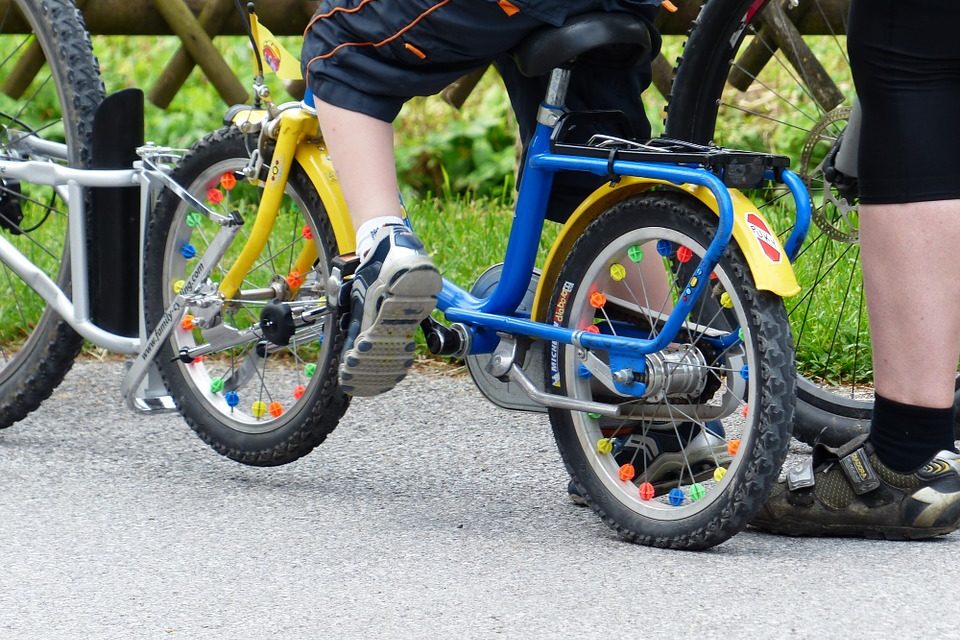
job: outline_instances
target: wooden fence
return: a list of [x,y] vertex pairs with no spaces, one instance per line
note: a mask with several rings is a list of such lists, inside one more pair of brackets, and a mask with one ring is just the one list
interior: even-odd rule
[[[76,0],[93,35],[177,35],[182,46],[166,64],[149,93],[149,100],[163,108],[167,107],[194,67],[198,65],[226,103],[233,104],[247,101],[247,91],[213,45],[212,38],[218,35],[243,35],[244,24],[233,0]],[[759,17],[761,31],[783,51],[793,66],[804,71],[801,77],[817,79],[824,73],[800,35],[831,35],[844,33],[849,0],[803,0],[794,8],[791,2],[773,0]],[[276,35],[300,35],[319,4],[316,0],[262,0],[256,4],[261,21]],[[657,25],[664,35],[684,35],[700,9],[701,0],[673,0],[679,9],[675,12],[661,11]],[[15,96],[29,84],[43,62],[38,50],[22,53],[15,70],[4,79],[0,90]],[[748,48],[741,60],[745,72],[731,78],[731,83],[746,86],[773,55],[772,47],[756,45]],[[654,65],[654,83],[663,95],[668,95],[673,64],[661,55]],[[826,78],[812,83],[819,101],[829,102],[833,84]],[[25,31],[26,24],[12,17],[5,21],[4,32]],[[0,0],[0,15],[8,16],[9,0]],[[463,97],[454,95],[454,102]]]

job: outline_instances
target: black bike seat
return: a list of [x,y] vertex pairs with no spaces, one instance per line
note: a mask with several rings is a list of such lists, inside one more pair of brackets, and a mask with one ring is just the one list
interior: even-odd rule
[[550,26],[538,30],[524,40],[513,52],[516,63],[521,73],[530,77],[544,75],[556,68],[568,65],[581,55],[599,48],[613,47],[617,49],[617,59],[621,61],[625,58],[635,61],[649,54],[653,48],[650,28],[647,22],[632,14],[624,12],[597,12],[579,15],[570,19],[561,27]]

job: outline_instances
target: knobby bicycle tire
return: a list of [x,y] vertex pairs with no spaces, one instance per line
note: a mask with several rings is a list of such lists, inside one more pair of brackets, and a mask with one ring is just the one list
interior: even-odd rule
[[[81,169],[90,166],[93,116],[104,95],[97,62],[80,13],[70,0],[11,0],[0,20],[0,82],[4,95],[0,101],[0,159],[14,160],[26,157],[14,143],[25,132],[33,132],[42,137],[67,144],[66,157],[55,160]],[[10,270],[0,264],[0,403],[0,429],[20,420],[47,399],[70,368],[83,343],[81,337],[34,292]],[[0,231],[69,295],[70,270],[67,243],[66,205],[51,188],[0,180],[0,216],[6,224],[0,226]],[[39,52],[42,64],[31,82],[14,82],[31,76],[11,73],[14,67],[22,71],[27,60]]]
[[[730,245],[669,348],[648,356],[644,379],[648,385],[644,401],[635,404],[639,416],[612,418],[586,412],[550,409],[550,419],[560,452],[581,496],[625,540],[658,547],[701,549],[721,543],[742,529],[764,503],[777,478],[789,441],[795,371],[782,300],[769,292],[757,291],[739,248]],[[608,335],[656,336],[673,304],[696,278],[691,269],[704,254],[716,228],[716,216],[688,195],[672,192],[654,192],[617,203],[588,226],[565,261],[553,292],[549,316],[556,325]],[[623,402],[631,398],[613,392],[602,377],[610,367],[625,371],[602,353],[553,343],[545,356],[546,387],[565,397],[594,402]],[[662,378],[658,372],[658,357],[669,363]]]
[[[157,362],[163,378],[187,423],[217,453],[251,466],[274,466],[289,463],[309,453],[334,430],[351,400],[339,387],[337,373],[342,336],[335,313],[314,321],[317,331],[304,339],[292,335],[286,345],[268,341],[265,336],[207,354],[201,359],[188,363],[177,358],[181,349],[207,343],[206,327],[189,328],[177,327],[157,355]],[[295,164],[290,171],[285,196],[266,248],[244,279],[244,290],[277,290],[275,301],[309,304],[309,296],[322,295],[328,284],[330,260],[339,253],[333,231],[319,195],[303,169]],[[219,229],[169,191],[164,191],[147,230],[145,291],[148,326],[156,327],[176,293],[179,281],[188,276]],[[193,146],[172,175],[179,184],[224,213],[234,210],[252,226],[266,172],[258,180],[248,180],[242,173],[258,140],[231,126],[208,135]],[[217,299],[218,311],[210,329],[258,327],[267,299],[239,296],[234,300]],[[293,274],[290,261],[305,243],[313,243],[320,254],[310,273]],[[218,264],[210,279],[222,278],[243,245],[248,230],[242,230]],[[298,279],[299,294],[288,284],[293,277]],[[270,167],[270,157],[265,157],[264,167]],[[190,309],[190,313],[203,314],[201,309]],[[321,294],[311,294],[310,284]]]

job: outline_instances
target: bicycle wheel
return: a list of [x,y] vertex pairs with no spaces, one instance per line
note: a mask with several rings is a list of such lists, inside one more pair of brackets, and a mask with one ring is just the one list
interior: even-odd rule
[[[708,0],[694,24],[676,74],[668,114],[667,135],[703,143],[770,152],[789,156],[811,191],[814,202],[814,226],[794,266],[804,292],[786,303],[796,344],[799,373],[796,437],[811,444],[818,438],[835,445],[867,430],[872,412],[872,362],[868,324],[859,260],[858,214],[855,197],[825,179],[821,162],[845,127],[855,95],[844,38],[848,3],[803,0],[793,9],[776,0]],[[781,186],[746,193],[785,236],[793,216],[792,202]]]
[[[608,355],[554,343],[546,357],[547,385],[563,396],[586,401],[630,403],[626,418],[608,418],[595,413],[550,409],[550,419],[562,457],[581,494],[604,521],[627,540],[660,547],[699,549],[716,545],[741,530],[766,499],[778,475],[789,441],[795,378],[791,340],[782,301],[771,293],[757,291],[739,248],[732,244],[711,276],[711,282],[692,309],[675,340],[665,350],[646,357],[645,390],[639,399],[612,384]],[[661,330],[674,302],[679,300],[715,230],[718,218],[701,204],[677,193],[661,192],[637,196],[614,206],[589,225],[566,259],[555,288],[550,309],[555,325],[620,336],[649,337]]]
[[[95,110],[104,96],[96,61],[79,13],[69,0],[12,0],[0,12],[0,160],[43,160],[78,167],[87,167],[90,159],[90,140]],[[23,418],[49,396],[68,371],[83,341],[38,295],[9,268],[0,264],[0,383],[0,429]],[[0,179],[0,234],[68,293],[70,277],[67,244],[67,206],[62,193],[52,188],[8,179]]]
[[[216,452],[243,463],[258,466],[284,465],[308,453],[334,429],[350,402],[337,384],[337,364],[342,338],[333,315],[321,315],[313,324],[290,331],[282,338],[266,335],[260,318],[283,309],[314,310],[324,306],[330,261],[338,252],[333,232],[317,192],[301,168],[294,165],[267,247],[244,279],[240,293],[226,301],[217,292],[217,277],[224,276],[244,245],[245,233],[238,234],[204,288],[210,293],[188,308],[185,318],[160,351],[156,361],[167,386],[187,422]],[[163,194],[147,229],[146,313],[151,328],[156,326],[220,228],[168,191]],[[224,212],[235,211],[252,222],[259,204],[265,170],[256,180],[245,179],[243,171],[257,142],[231,127],[212,133],[193,146],[172,177],[199,199]],[[319,256],[310,270],[297,274],[292,267],[303,246],[313,243]],[[179,360],[179,352],[206,344],[214,345],[211,352],[188,364]],[[283,313],[269,316],[282,328]]]

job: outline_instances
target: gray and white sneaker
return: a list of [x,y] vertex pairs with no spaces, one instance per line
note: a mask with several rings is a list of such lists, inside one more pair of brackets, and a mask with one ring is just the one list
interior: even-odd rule
[[374,396],[389,390],[402,380],[413,363],[415,347],[414,337],[418,326],[434,309],[437,295],[442,285],[440,274],[418,238],[407,227],[400,225],[387,225],[378,230],[374,238],[374,245],[356,271],[351,288],[351,316],[340,363],[339,380],[344,393],[355,396]]

